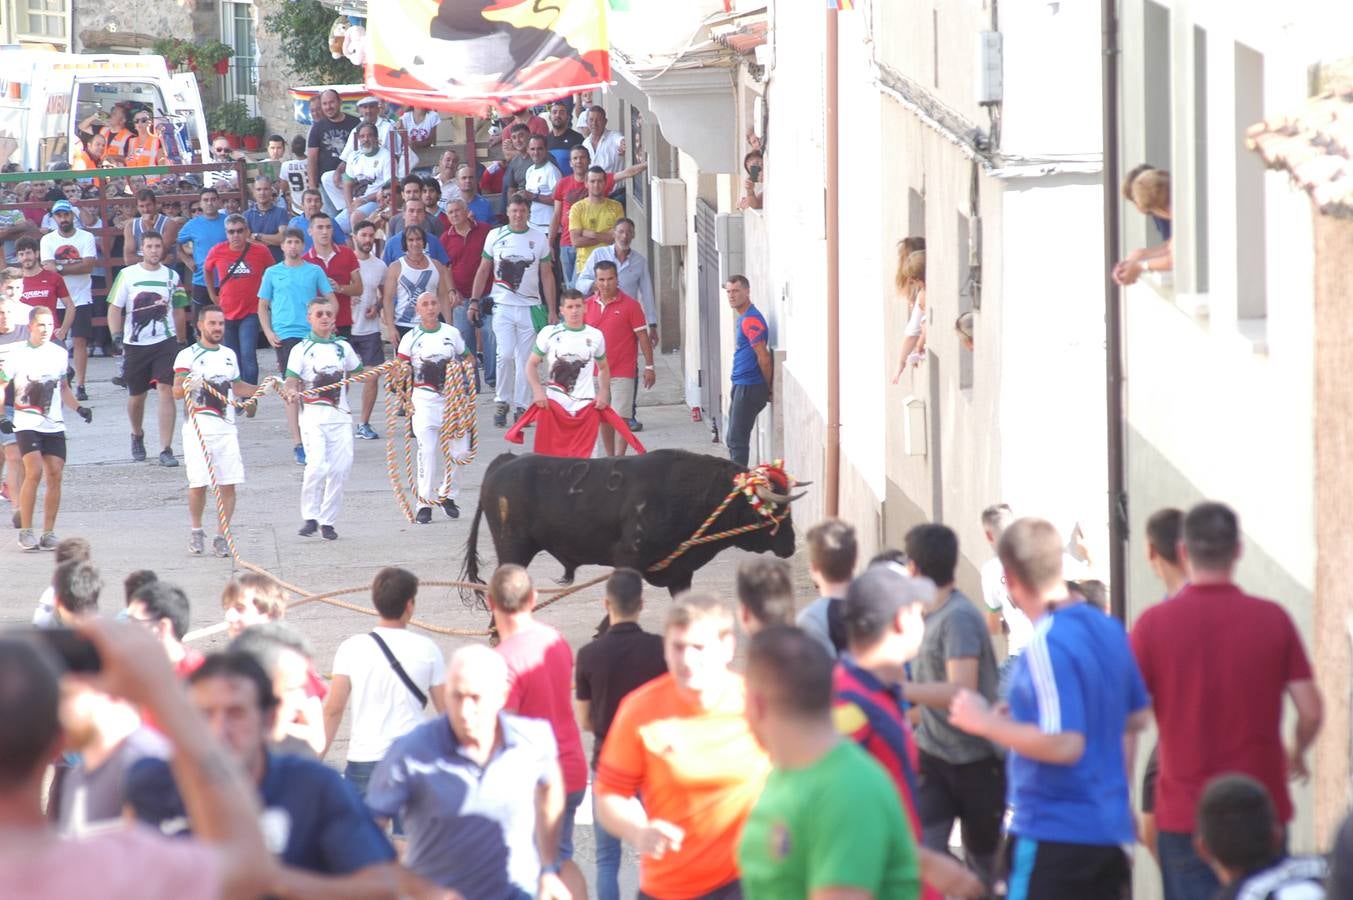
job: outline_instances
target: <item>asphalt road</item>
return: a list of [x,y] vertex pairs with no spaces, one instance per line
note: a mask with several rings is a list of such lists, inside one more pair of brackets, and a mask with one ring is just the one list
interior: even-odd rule
[[[295,464],[281,404],[274,395],[264,399],[254,420],[239,419],[247,482],[240,489],[233,530],[241,557],[314,594],[368,583],[379,567],[403,565],[427,580],[457,579],[483,468],[509,446],[491,423],[492,396],[480,396],[479,458],[462,472],[460,519],[451,521],[438,510],[430,526],[408,524],[395,502],[387,474],[385,441],[355,441],[355,462],[347,485],[335,543],[298,537],[301,467]],[[110,615],[123,605],[120,581],[132,569],[147,568],[184,589],[192,602],[192,628],[203,629],[221,622],[220,592],[233,570],[232,560],[188,554],[185,469],[159,467],[153,399],[146,413],[148,462],[131,462],[124,391],[112,385],[113,360],[91,359],[88,388],[95,419],[89,426],[68,412],[69,457],[57,534],[89,538],[106,586],[100,609]],[[681,399],[679,358],[659,356],[658,386],[640,397],[641,440],[650,448],[677,447],[723,456],[725,447],[711,444],[707,425],[693,423]],[[51,554],[22,551],[14,531],[0,545],[0,624],[27,622],[52,570]],[[291,611],[286,619],[314,644],[316,667],[326,672],[339,642],[371,628],[372,616],[313,602]],[[560,630],[576,650],[590,639],[603,613],[600,585],[574,595],[541,612],[540,618]],[[487,613],[468,609],[453,588],[427,589],[419,595],[418,618],[443,626],[478,629],[487,625]],[[693,586],[731,598],[735,569],[745,553],[730,549],[698,573]],[[594,865],[590,809],[584,805],[575,834],[578,859],[590,881]],[[650,588],[642,624],[658,631],[667,605],[666,592]],[[540,587],[551,587],[563,571],[558,563],[542,554],[529,570]],[[801,605],[813,598],[802,552],[794,561]],[[637,886],[635,858],[627,849],[622,874],[622,893],[632,896]],[[341,768],[347,747],[346,723],[326,761]],[[205,652],[224,647],[224,636],[218,633],[194,641]],[[465,640],[431,634],[446,655]],[[603,568],[579,569],[578,583],[606,573]],[[385,438],[383,407],[379,402],[373,427]],[[480,553],[492,559],[492,543],[482,528]],[[359,592],[345,599],[369,607],[369,595]],[[206,525],[210,544],[214,515],[210,501]],[[181,455],[181,440],[175,428],[174,450]]]

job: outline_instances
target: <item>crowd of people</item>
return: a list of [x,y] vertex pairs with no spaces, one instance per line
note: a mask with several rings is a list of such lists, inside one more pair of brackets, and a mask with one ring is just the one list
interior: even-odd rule
[[[244,475],[234,417],[237,406],[251,415],[268,374],[258,351],[273,348],[297,464],[306,466],[300,533],[332,539],[355,439],[380,439],[372,423],[381,381],[370,372],[392,355],[413,367],[412,418],[419,462],[417,523],[430,523],[432,506],[458,517],[456,467],[466,459],[465,446],[439,447],[447,390],[461,389],[450,362],[466,360],[472,373],[471,397],[486,387],[495,393],[494,425],[521,422],[530,406],[548,412],[551,398],[571,416],[592,415],[608,452],[622,454],[637,430],[638,383],[653,387],[657,317],[648,261],[632,246],[635,227],[613,195],[619,182],[645,171],[644,162],[623,169],[624,139],[605,128],[604,110],[586,112],[586,136],[571,128],[568,104],[552,105],[550,125],[526,112],[514,118],[502,141],[504,161],[476,170],[447,150],[432,170],[419,169],[416,150],[434,142],[437,117],[412,109],[393,119],[374,96],[357,101],[360,117],[345,114],[334,91],[325,91],[308,136],[291,142],[275,134],[251,183],[206,179],[200,184],[171,177],[63,181],[44,217],[26,208],[4,218],[6,318],[0,333],[0,380],[6,384],[5,417],[18,437],[6,439],[6,488],[25,549],[53,548],[65,452],[60,390],[51,379],[69,352],[71,393],[88,420],[87,363],[90,352],[119,356],[115,385],[126,389],[131,459],[176,468],[176,424],[189,483],[190,552],[230,555],[226,532]],[[205,492],[213,477],[224,493],[218,533],[209,540],[202,523]],[[154,391],[158,443],[148,448],[144,424],[146,399]],[[561,325],[560,292],[577,294],[580,315]],[[106,229],[93,197],[122,197]],[[118,134],[119,123],[90,119],[90,140]],[[358,420],[354,424],[346,395],[349,382],[362,383]],[[234,151],[219,137],[210,148],[214,158],[226,162]],[[48,485],[39,528],[35,491],[43,478]],[[612,401],[621,406],[621,424],[600,421]],[[554,154],[561,146],[574,174],[562,176]],[[478,190],[489,181],[499,198],[498,212]],[[601,369],[601,390],[578,372]],[[190,209],[169,199],[192,187]],[[190,395],[188,421],[178,422],[177,407]],[[50,311],[50,326],[33,318],[38,307]],[[546,380],[531,386],[544,359]]]
[[[1322,719],[1320,696],[1293,621],[1279,604],[1246,595],[1232,578],[1241,551],[1238,519],[1225,505],[1205,501],[1188,511],[1161,510],[1148,525],[1149,560],[1169,595],[1127,630],[1064,575],[1064,540],[1048,522],[994,507],[983,517],[994,551],[980,605],[954,586],[959,540],[944,524],[917,525],[903,544],[860,565],[855,529],[838,519],[815,524],[804,543],[817,598],[804,604],[786,560],[748,557],[724,596],[687,592],[668,604],[658,633],[643,628],[643,577],[621,568],[606,579],[604,630],[578,650],[536,614],[538,594],[523,567],[501,565],[485,588],[499,643],[446,647],[409,629],[419,601],[419,578],[403,568],[382,568],[370,586],[376,626],[340,642],[325,680],[308,639],[287,622],[284,590],[263,574],[233,577],[219,598],[230,644],[206,656],[187,643],[191,601],[149,570],[128,573],[114,623],[89,543],[71,538],[57,546],[51,587],[38,602],[34,630],[0,635],[0,861],[0,895],[53,898],[96,886],[102,896],[617,897],[622,844],[638,852],[640,898],[928,897],[1127,898],[1130,848],[1138,840],[1158,859],[1167,899],[1350,896],[1353,825],[1345,825],[1329,858],[1288,853],[1289,777],[1300,775]],[[1136,815],[1130,782],[1136,738],[1154,716],[1159,735]],[[575,861],[575,823],[590,786],[596,855],[590,872]],[[1032,626],[1001,665],[989,624],[1014,633]],[[1297,710],[1290,745],[1281,737],[1285,696]],[[347,720],[347,759],[326,762]]]

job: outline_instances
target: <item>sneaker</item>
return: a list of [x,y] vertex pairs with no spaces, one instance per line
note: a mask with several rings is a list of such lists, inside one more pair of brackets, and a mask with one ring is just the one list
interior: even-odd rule
[[626,419],[626,424],[632,433],[637,433],[643,430],[643,424],[636,419],[631,417]]
[[455,519],[459,517],[460,511],[454,500],[447,498],[442,501],[441,505],[446,515],[450,518]]
[[503,428],[506,427],[506,420],[508,409],[508,404],[504,402],[497,402],[495,406],[494,421],[495,427]]
[[22,529],[19,534],[18,541],[22,549],[27,550],[39,550],[39,541],[32,529]]
[[131,456],[134,461],[145,461],[147,457],[147,453],[145,448],[144,435],[133,434],[131,437]]
[[230,555],[230,551],[229,544],[224,535],[218,534],[213,540],[213,551],[215,556],[224,558]]
[[317,521],[312,519],[307,519],[298,531],[298,535],[304,537],[309,537],[315,535],[319,529]]
[[191,529],[188,546],[189,552],[194,555],[203,555],[205,548],[205,536],[202,529]]
[[171,449],[165,448],[159,455],[158,460],[159,464],[163,467],[178,467],[179,463]]
[[85,386],[81,385],[76,388],[76,399],[81,402],[89,400]]
[[126,381],[122,374],[118,374],[111,379],[111,383],[115,386],[121,388],[126,388]]
[[306,465],[306,455],[302,444],[296,444],[293,451],[296,463],[302,466]]
[[514,413],[514,424],[522,418],[526,412],[525,408],[517,407]]
[[379,436],[368,423],[362,423],[356,430],[355,434],[358,438],[366,440],[378,440]]
[[338,536],[334,527],[329,525],[321,526],[321,535],[324,540],[332,541],[337,540]]
[[422,507],[418,509],[415,518],[415,524],[430,524],[432,518],[431,509],[428,507]]
[[40,550],[49,551],[55,551],[60,541],[57,535],[51,531],[47,531],[42,535],[38,545]]

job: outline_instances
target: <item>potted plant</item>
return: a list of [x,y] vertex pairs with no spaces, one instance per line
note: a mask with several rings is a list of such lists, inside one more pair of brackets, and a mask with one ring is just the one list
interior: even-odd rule
[[234,56],[234,49],[228,45],[218,41],[212,40],[197,44],[191,45],[191,65],[195,71],[210,68],[220,75],[226,75],[229,70],[229,60]]
[[261,147],[266,125],[265,120],[260,116],[254,116],[247,119],[247,127],[242,136],[244,150],[257,152]]
[[[225,103],[213,111],[215,115],[215,123],[223,137],[232,149],[237,149],[241,146],[243,135],[249,132],[251,116],[245,103],[240,100],[233,100]],[[213,116],[209,114],[209,130],[211,129]]]
[[157,38],[152,45],[152,52],[165,58],[167,68],[173,70],[178,68],[190,61],[194,45],[190,42],[176,37]]

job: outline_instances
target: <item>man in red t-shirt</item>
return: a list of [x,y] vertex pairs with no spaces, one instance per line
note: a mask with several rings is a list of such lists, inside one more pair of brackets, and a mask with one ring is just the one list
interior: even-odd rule
[[[62,276],[42,268],[38,242],[29,236],[16,241],[16,257],[23,276],[23,289],[21,300],[29,306],[41,306],[51,310],[54,319],[62,318],[62,322],[55,336],[57,340],[64,341],[74,323],[75,317],[75,304],[71,303],[69,291]],[[58,314],[58,301],[65,307],[64,318]]]
[[[618,272],[615,262],[601,261],[595,265],[595,292],[587,301],[585,323],[601,331],[605,339],[606,353],[610,366],[610,403],[623,415],[633,407],[638,378],[637,357],[640,349],[645,359],[643,378],[645,389],[651,389],[655,381],[655,370],[652,346],[648,333],[645,314],[638,301],[619,291]],[[614,428],[603,422],[600,427],[603,442],[608,456],[624,455],[627,448],[626,441],[618,441]]]
[[588,770],[579,729],[572,708],[573,654],[567,642],[557,630],[532,618],[537,594],[524,567],[509,564],[498,567],[488,586],[488,600],[500,641],[496,649],[508,665],[509,693],[504,710],[550,722],[556,739],[567,797],[560,833],[560,876],[574,897],[588,897],[586,881],[579,867],[572,860],[574,818],[586,792]]
[[274,263],[271,252],[264,244],[253,241],[247,220],[242,214],[231,214],[225,220],[226,242],[214,245],[204,259],[203,268],[207,291],[212,302],[222,307],[226,321],[224,344],[235,353],[239,363],[241,377],[247,384],[258,384],[257,352],[260,330],[258,315],[258,295],[264,271]]
[[[1167,899],[1210,898],[1219,886],[1215,876],[1194,850],[1192,835],[1199,798],[1206,784],[1221,773],[1236,772],[1254,777],[1268,789],[1281,822],[1290,822],[1294,811],[1287,787],[1288,778],[1306,776],[1306,754],[1321,727],[1322,703],[1301,638],[1288,612],[1275,602],[1245,595],[1231,579],[1242,548],[1236,513],[1222,504],[1207,501],[1192,508],[1184,519],[1180,553],[1191,580],[1178,594],[1146,611],[1132,629],[1131,645],[1151,697],[1159,730],[1159,769],[1155,806],[1158,856]],[[1284,696],[1291,696],[1297,713],[1293,745],[1285,750],[1281,732]]]
[[328,278],[337,301],[338,308],[335,321],[337,332],[345,338],[351,335],[352,318],[351,307],[352,298],[361,296],[363,289],[360,273],[360,263],[353,251],[346,246],[335,244],[333,240],[334,223],[327,214],[318,213],[309,220],[309,233],[314,244],[301,258],[320,267]]

